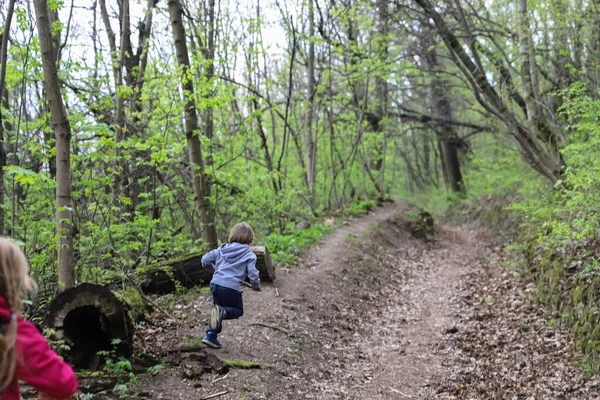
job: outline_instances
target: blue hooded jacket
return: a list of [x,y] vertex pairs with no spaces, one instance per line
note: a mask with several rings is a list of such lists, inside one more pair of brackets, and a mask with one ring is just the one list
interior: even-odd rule
[[211,284],[215,284],[236,290],[241,292],[241,283],[248,277],[254,289],[259,289],[260,285],[259,272],[256,268],[256,255],[250,251],[250,247],[248,245],[235,242],[228,244],[224,244],[204,255],[201,260],[202,266],[206,269],[214,272]]

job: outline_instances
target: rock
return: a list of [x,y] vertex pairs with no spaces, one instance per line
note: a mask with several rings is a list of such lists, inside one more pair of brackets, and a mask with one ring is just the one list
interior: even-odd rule
[[194,353],[190,353],[186,356],[186,360],[182,363],[183,369],[182,375],[185,379],[196,379],[206,373],[214,372],[219,374],[229,372],[230,367],[213,354],[204,351]]
[[516,300],[511,303],[511,308],[514,310],[519,308],[523,306],[523,302],[518,300]]
[[304,230],[310,227],[312,225],[307,221],[301,221],[296,225],[294,229],[299,231]]
[[78,377],[79,385],[82,389],[83,392],[90,394],[94,394],[106,391],[112,389],[117,385],[118,381],[118,376],[93,375],[89,376],[83,376],[79,375]]

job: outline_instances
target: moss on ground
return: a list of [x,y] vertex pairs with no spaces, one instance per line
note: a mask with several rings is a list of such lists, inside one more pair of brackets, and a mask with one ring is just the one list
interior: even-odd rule
[[223,363],[231,367],[231,368],[246,369],[257,369],[262,368],[260,364],[255,362],[242,360],[222,360]]

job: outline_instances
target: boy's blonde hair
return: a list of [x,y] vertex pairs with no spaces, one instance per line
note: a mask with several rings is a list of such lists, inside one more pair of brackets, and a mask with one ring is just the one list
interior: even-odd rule
[[29,264],[25,256],[19,247],[11,241],[3,237],[0,237],[0,293],[6,301],[12,314],[11,320],[5,326],[5,330],[4,334],[0,334],[0,390],[4,389],[14,381],[14,377],[17,357],[15,348],[17,333],[17,319],[21,311],[21,293],[33,293],[36,289],[36,285],[33,279],[29,275]]
[[235,225],[232,229],[229,235],[228,243],[232,243],[235,242],[250,245],[254,239],[254,234],[253,230],[249,224],[245,222],[243,222]]

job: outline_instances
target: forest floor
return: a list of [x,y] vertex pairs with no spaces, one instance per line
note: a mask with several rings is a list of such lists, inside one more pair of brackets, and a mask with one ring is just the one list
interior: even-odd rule
[[[160,372],[140,374],[135,387],[142,395],[154,399],[202,399],[221,392],[217,399],[576,399],[600,398],[600,383],[587,375],[578,362],[581,358],[574,349],[571,336],[528,298],[534,286],[506,267],[502,241],[489,231],[473,225],[437,225],[434,239],[427,241],[414,238],[404,224],[409,205],[398,203],[380,208],[331,232],[320,246],[305,251],[292,267],[278,269],[275,284],[264,284],[262,292],[244,291],[245,314],[240,320],[224,321],[221,350],[207,350],[222,359],[243,360],[260,363],[261,369],[232,369],[228,374],[206,373],[195,379],[184,379],[185,364],[169,366]],[[173,319],[154,314],[153,323],[138,329],[137,347],[141,351],[158,354],[169,348],[198,345],[203,336],[211,302],[210,295],[204,291],[177,297],[169,309]]]

